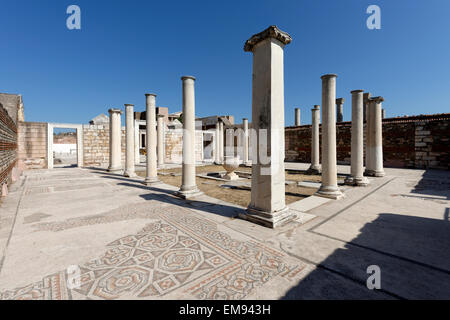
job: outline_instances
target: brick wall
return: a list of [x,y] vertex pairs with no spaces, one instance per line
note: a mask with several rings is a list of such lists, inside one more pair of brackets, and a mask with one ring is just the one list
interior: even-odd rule
[[[109,164],[109,124],[102,125],[83,125],[83,146],[84,166],[89,167],[107,167]],[[121,144],[122,148],[122,163],[126,162],[125,161],[126,141],[125,138],[125,129],[126,128],[122,127],[122,140]]]
[[[383,119],[383,150],[384,166],[389,167],[450,169],[450,163],[449,145],[450,127],[450,114],[422,116]],[[311,145],[311,124],[298,127],[287,127],[285,130],[286,161],[306,162],[307,163],[311,161],[310,155]],[[337,153],[337,160],[339,164],[350,164],[351,150],[351,122],[343,122],[336,125]]]
[[[182,142],[183,130],[179,129],[169,130],[165,129],[165,163],[182,163]],[[203,135],[202,131],[196,131],[195,146],[195,157],[198,162],[203,161]]]
[[18,131],[18,146],[19,166],[23,169],[40,169],[47,168],[47,131],[48,127],[47,123],[29,122],[19,122]]
[[17,160],[17,128],[15,120],[12,119],[5,108],[0,103],[0,186],[5,183],[8,183],[10,179],[12,170],[16,164]]

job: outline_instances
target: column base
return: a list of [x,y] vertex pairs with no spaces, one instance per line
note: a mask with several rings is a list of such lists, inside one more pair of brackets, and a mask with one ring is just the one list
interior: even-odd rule
[[107,170],[108,172],[115,173],[122,171],[122,168],[118,167],[109,167]]
[[123,175],[125,176],[123,177],[136,177],[136,173],[134,171],[130,171],[126,170]]
[[305,174],[312,175],[317,175],[321,174],[321,167],[319,166],[310,166],[310,167],[305,173]]
[[385,174],[384,170],[376,170],[366,169],[364,173],[365,176],[380,177],[384,177],[385,175]]
[[188,190],[182,190],[182,188],[174,194],[177,196],[183,199],[189,199],[197,197],[204,194],[205,193],[201,192],[195,185],[195,188]]
[[345,196],[339,189],[337,186],[323,186],[323,184],[320,188],[314,195],[318,196],[332,199],[337,200],[344,198]]
[[344,184],[352,186],[364,186],[362,187],[369,185],[369,180],[365,177],[357,177],[349,176],[345,179]]
[[239,176],[234,172],[231,172],[231,173],[224,175],[223,178],[224,179],[232,181],[235,180],[239,180]]
[[151,178],[147,177],[142,183],[147,186],[150,186],[162,183],[157,177],[153,177]]
[[259,209],[248,207],[245,214],[240,212],[239,217],[245,220],[270,228],[276,228],[281,226],[291,221],[297,217],[296,213],[287,207],[279,211],[273,212],[272,213],[259,210]]

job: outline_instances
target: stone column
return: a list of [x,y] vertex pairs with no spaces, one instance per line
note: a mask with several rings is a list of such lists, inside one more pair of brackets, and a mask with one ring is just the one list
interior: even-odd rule
[[139,165],[140,163],[140,144],[139,135],[140,137],[139,130],[139,124],[138,120],[135,120],[134,122],[135,140],[135,165]]
[[182,161],[182,184],[177,195],[185,199],[194,197],[202,194],[196,186],[196,176],[195,153],[195,92],[194,88],[195,78],[191,76],[181,76],[182,84],[182,102],[183,124],[183,138]]
[[334,199],[339,199],[343,197],[343,193],[339,189],[337,185],[337,167],[336,144],[336,121],[335,117],[336,89],[336,81],[337,75],[333,74],[328,74],[321,77],[322,81],[322,184],[316,195]]
[[110,109],[108,110],[110,117],[110,137],[109,141],[110,153],[110,164],[108,168],[108,172],[117,172],[122,170],[121,155],[122,150],[121,149],[122,130],[121,129],[121,118],[122,110],[118,109]]
[[385,119],[386,115],[386,111],[383,107],[382,112],[382,119]]
[[320,117],[320,106],[316,104],[312,110],[311,108],[312,114],[312,135],[311,133],[312,138],[311,145],[311,165],[307,172],[309,174],[321,174],[320,161],[320,151],[319,146],[320,144],[319,139],[320,135],[319,131]]
[[343,98],[338,98],[337,100],[336,98],[337,112],[337,121],[338,123],[343,122],[343,105],[345,101],[345,99]]
[[365,140],[364,148],[365,154],[365,158],[364,163],[365,161],[365,166],[367,167],[370,160],[369,151],[367,145],[368,145],[369,137],[369,123],[368,119],[369,117],[368,106],[368,102],[371,96],[371,94],[367,92],[363,94],[363,121],[365,124],[364,132]]
[[248,120],[247,118],[243,118],[243,161],[244,165],[248,165],[249,163],[249,135]]
[[381,97],[374,97],[369,100],[369,139],[367,144],[367,148],[369,152],[370,159],[368,164],[366,168],[365,174],[369,176],[379,177],[383,177],[385,174],[383,166],[383,157],[382,134],[382,102],[385,100]]
[[218,138],[219,146],[219,163],[222,164],[224,160],[224,125],[222,120],[219,120],[219,140]]
[[160,182],[157,176],[157,152],[156,147],[157,142],[156,121],[156,94],[145,94],[146,98],[146,163],[146,177],[144,181],[144,185],[151,185],[156,184]]
[[301,126],[301,117],[300,108],[295,108],[295,126]]
[[369,100],[371,96],[372,95],[368,92],[367,92],[363,94],[363,121],[366,122],[368,121],[368,106]]
[[366,186],[369,184],[368,179],[363,176],[364,171],[363,164],[363,145],[364,147],[363,138],[364,129],[363,116],[363,90],[355,90],[351,91],[352,97],[352,116],[351,139],[351,175],[346,178],[345,182],[347,185]]
[[215,139],[214,143],[215,147],[215,164],[220,164],[220,122],[219,120],[216,124],[215,133]]
[[136,176],[135,171],[135,146],[134,141],[135,137],[134,126],[134,105],[130,104],[125,104],[125,113],[126,135],[126,151],[125,166],[124,177],[132,177]]
[[283,65],[284,55],[283,49],[285,45],[291,42],[291,37],[286,33],[280,30],[275,26],[271,26],[260,33],[253,36],[245,43],[244,51],[253,53],[252,100],[252,128],[256,133],[256,141],[252,141],[253,147],[257,149],[253,154],[258,155],[252,161],[252,173],[251,202],[246,214],[239,215],[245,219],[269,227],[274,228],[287,222],[297,216],[285,206],[285,181],[284,158],[285,154],[284,145],[284,69]]
[[164,165],[165,161],[164,147],[165,139],[165,130],[164,115],[158,113],[157,118],[157,156],[158,166],[161,167]]

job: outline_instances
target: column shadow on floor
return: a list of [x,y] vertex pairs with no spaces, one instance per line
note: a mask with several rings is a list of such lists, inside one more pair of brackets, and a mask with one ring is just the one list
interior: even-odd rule
[[[342,248],[337,249],[324,260],[309,274],[287,292],[282,299],[436,299],[450,299],[450,220],[441,220],[402,215],[393,213],[381,213],[377,219],[364,225],[360,230],[360,234]],[[376,265],[380,267],[381,273],[381,290],[368,290],[366,282],[372,273],[367,273],[367,268],[371,265]],[[444,217],[449,214],[449,208],[445,209]],[[328,236],[317,233],[322,236],[337,240]]]

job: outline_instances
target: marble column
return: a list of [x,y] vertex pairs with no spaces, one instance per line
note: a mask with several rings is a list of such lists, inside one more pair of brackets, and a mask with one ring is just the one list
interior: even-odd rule
[[367,178],[363,176],[364,171],[363,162],[363,145],[364,147],[363,138],[364,129],[363,116],[363,90],[355,90],[351,91],[352,97],[352,116],[351,139],[351,174],[345,179],[345,184],[350,185],[362,186],[366,186],[370,183]]
[[320,144],[319,139],[320,135],[319,131],[320,119],[320,106],[316,104],[312,110],[311,108],[312,114],[312,124],[311,128],[312,132],[311,135],[312,139],[311,144],[311,165],[307,172],[309,174],[321,174],[320,159],[320,151],[319,146]]
[[377,177],[383,177],[385,174],[383,166],[383,157],[382,134],[382,102],[385,100],[381,97],[374,97],[369,100],[369,139],[367,144],[367,148],[369,152],[370,159],[368,164],[366,168],[365,175]]
[[195,146],[195,91],[194,86],[195,82],[195,78],[191,76],[181,76],[182,84],[182,102],[183,124],[183,134],[182,165],[182,184],[177,194],[179,196],[186,199],[194,197],[202,194],[197,187],[196,182]]
[[368,121],[368,105],[370,97],[371,97],[371,93],[367,92],[363,94],[363,121],[366,122]]
[[215,131],[214,145],[215,151],[215,164],[220,164],[220,124],[219,120],[216,124]]
[[110,117],[110,127],[109,129],[110,133],[109,144],[110,152],[109,156],[110,156],[109,162],[110,162],[108,169],[109,172],[117,172],[122,170],[121,155],[122,152],[121,147],[122,132],[121,123],[121,118],[122,110],[118,109],[110,109],[108,110]]
[[144,181],[144,185],[151,185],[155,184],[160,183],[157,176],[157,143],[156,120],[156,94],[145,94],[146,98],[146,160],[146,177]]
[[243,161],[244,165],[248,165],[249,163],[249,133],[248,120],[247,118],[243,118]]
[[322,184],[316,195],[334,199],[339,199],[343,197],[343,193],[339,189],[337,183],[337,167],[336,144],[336,121],[335,117],[336,89],[336,81],[337,75],[333,74],[328,74],[321,77],[322,81]]
[[139,165],[140,163],[140,151],[139,128],[139,121],[137,120],[134,121],[135,140],[135,165]]
[[337,121],[338,123],[343,122],[343,105],[345,101],[345,99],[343,98],[338,98],[337,100],[336,98],[337,112]]
[[125,166],[124,177],[132,177],[136,176],[135,171],[135,146],[134,142],[135,138],[134,125],[134,105],[130,104],[125,104],[125,114],[126,136],[126,143]]
[[382,119],[385,119],[386,115],[386,111],[383,107],[382,112]]
[[224,158],[224,125],[223,121],[219,119],[219,140],[218,138],[219,146],[219,163],[222,164],[223,164]]
[[301,126],[301,113],[300,108],[295,108],[295,126]]
[[368,104],[371,94],[367,92],[363,94],[363,122],[365,123],[364,132],[365,141],[364,148],[364,162],[366,167],[367,167],[370,160],[369,151],[367,147],[369,139],[369,124],[368,117],[369,119]]
[[164,147],[165,143],[165,130],[164,115],[158,113],[157,118],[157,156],[158,166],[161,167],[164,165],[165,161]]
[[257,150],[252,152],[257,156],[252,161],[251,201],[246,213],[239,215],[245,219],[272,228],[276,227],[288,222],[296,217],[295,213],[287,208],[285,202],[285,178],[284,159],[285,155],[284,126],[284,54],[283,50],[285,45],[290,43],[292,39],[288,34],[280,30],[275,26],[272,26],[260,33],[253,36],[245,43],[244,51],[253,53],[252,100],[252,128],[255,132],[256,141],[252,141],[253,145]]

